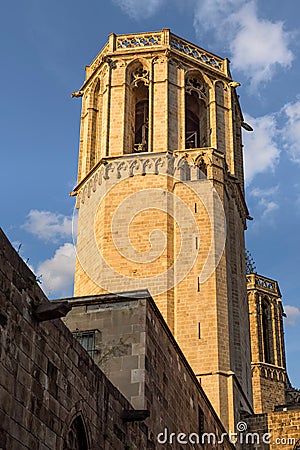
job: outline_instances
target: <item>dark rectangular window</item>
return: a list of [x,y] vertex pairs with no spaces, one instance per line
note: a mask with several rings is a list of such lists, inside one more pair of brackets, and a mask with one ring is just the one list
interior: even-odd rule
[[198,326],[198,339],[201,339],[201,325],[199,321]]
[[95,330],[91,330],[89,331],[79,331],[73,332],[74,337],[77,339],[82,346],[89,354],[92,358],[94,357],[95,345]]

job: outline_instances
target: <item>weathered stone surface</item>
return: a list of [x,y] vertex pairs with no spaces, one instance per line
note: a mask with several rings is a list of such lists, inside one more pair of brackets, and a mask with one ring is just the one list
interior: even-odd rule
[[[9,244],[4,234],[0,231],[1,264],[0,281],[7,291],[0,298],[1,311],[5,311],[7,319],[0,326],[0,349],[7,348],[6,352],[1,351],[0,368],[0,446],[4,450],[63,450],[76,420],[80,420],[90,448],[117,450],[128,448],[135,450],[157,448],[157,436],[167,425],[175,434],[179,430],[186,433],[198,431],[198,420],[197,403],[205,412],[207,430],[213,432],[217,429],[220,434],[224,429],[221,424],[183,356],[174,366],[163,360],[163,352],[173,353],[172,361],[176,361],[176,345],[161,316],[151,299],[132,299],[126,308],[118,301],[104,311],[107,329],[101,329],[101,337],[106,336],[110,343],[115,341],[120,344],[119,339],[124,331],[128,339],[122,347],[125,352],[114,353],[113,361],[122,363],[112,366],[112,373],[118,374],[123,391],[128,387],[128,395],[138,407],[141,397],[151,413],[143,422],[127,422],[121,418],[123,411],[131,410],[132,406],[97,366],[61,320],[51,320],[39,323],[33,315],[35,305],[48,302],[38,285],[32,282],[33,275]],[[8,274],[20,272],[19,292],[6,275],[5,268],[8,268]],[[148,325],[155,321],[155,340],[147,342]],[[149,346],[148,371],[145,371],[145,353]],[[138,354],[132,354],[133,344],[140,344]],[[181,449],[178,442],[165,447]],[[195,400],[193,409],[189,400],[191,394]],[[14,335],[14,351],[9,351]],[[227,442],[224,448],[229,449],[234,447]],[[140,324],[133,332],[132,324]],[[172,384],[166,381],[173,377]],[[182,406],[187,407],[182,415]],[[151,320],[146,321],[146,317],[151,316]],[[182,403],[187,394],[188,400]],[[9,283],[2,283],[4,278]],[[26,323],[21,319],[26,316]],[[138,409],[145,409],[142,404]],[[182,367],[179,373],[178,364]]]

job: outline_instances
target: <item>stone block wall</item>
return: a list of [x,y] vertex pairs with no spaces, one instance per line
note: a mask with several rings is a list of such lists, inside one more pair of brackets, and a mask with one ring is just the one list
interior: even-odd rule
[[67,448],[74,418],[79,417],[86,436],[86,448],[90,450],[95,449],[134,449],[151,448],[148,444],[148,426],[144,423],[125,423],[120,416],[123,410],[132,409],[131,405],[109,381],[70,332],[60,319],[39,323],[32,315],[33,308],[37,305],[48,301],[37,284],[34,275],[11,246],[0,229],[0,412],[0,449],[5,450],[63,450]]
[[[76,298],[68,300],[72,305],[72,310],[65,320],[66,325],[74,332],[98,330],[100,340],[96,340],[94,359],[105,373],[134,407],[149,410],[152,424],[150,434],[153,444],[159,448],[157,440],[158,434],[167,448],[177,448],[177,437],[181,432],[186,436],[181,440],[196,439],[195,434],[212,433],[208,443],[208,437],[204,438],[205,448],[211,449],[214,437],[217,443],[225,431],[215,412],[157,307],[147,290],[116,295],[112,294]],[[224,448],[232,448],[228,439],[224,439]],[[114,346],[115,349],[108,359],[102,360]],[[188,440],[183,446],[178,448],[190,448]]]
[[300,410],[289,410],[286,408],[282,410],[268,413],[254,415],[245,419],[245,421],[247,428],[243,433],[243,444],[241,448],[244,450],[251,450],[255,448],[262,450],[297,450],[300,445]]
[[[82,449],[95,450],[134,450],[163,448],[170,449],[194,448],[194,443],[189,442],[189,433],[214,433],[218,437],[225,431],[152,300],[136,300],[135,320],[130,313],[127,319],[123,309],[115,305],[114,323],[105,321],[102,332],[113,337],[114,329],[124,336],[128,330],[127,325],[143,339],[139,342],[132,342],[131,348],[135,354],[127,357],[120,355],[125,375],[129,366],[132,384],[137,383],[140,391],[142,384],[145,390],[145,403],[140,405],[149,408],[150,416],[145,421],[126,422],[121,417],[124,411],[132,409],[131,405],[120,392],[108,379],[60,319],[38,322],[33,313],[36,306],[48,302],[37,283],[34,275],[11,246],[4,234],[0,231],[0,425],[0,449],[5,450],[65,450],[73,447],[75,439],[80,440]],[[229,442],[225,441],[223,449],[234,448]],[[211,444],[207,443],[199,448],[212,449]],[[130,367],[138,364],[145,365],[143,369]],[[120,373],[120,368],[115,368],[115,374]],[[123,384],[129,380],[124,375]],[[156,439],[161,432],[160,442]]]

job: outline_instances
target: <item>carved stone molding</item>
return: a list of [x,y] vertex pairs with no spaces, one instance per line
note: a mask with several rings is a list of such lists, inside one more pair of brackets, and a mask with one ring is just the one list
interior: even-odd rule
[[116,46],[117,50],[124,49],[129,49],[141,47],[146,47],[161,46],[161,33],[144,33],[146,34],[125,35],[121,36],[117,36],[116,41]]
[[207,101],[207,97],[205,94],[205,87],[202,81],[198,77],[194,76],[191,76],[186,79],[185,88],[186,92],[190,94],[192,93],[190,92],[196,92],[198,96],[206,101]]
[[163,153],[150,153],[137,156],[136,154],[126,155],[122,158],[118,158],[114,160],[107,160],[101,165],[97,169],[85,183],[78,193],[77,206],[84,202],[96,191],[97,187],[108,181],[115,182],[130,177],[138,175],[143,175],[152,174],[156,175],[161,174],[173,176],[179,180],[186,181],[189,179],[202,179],[198,165],[191,164],[186,160],[170,153],[165,152]]
[[103,58],[103,62],[106,62],[110,68],[115,69],[117,66],[117,62],[118,61],[114,60],[108,56],[104,56]]
[[136,69],[136,70],[132,72],[131,77],[131,85],[137,87],[138,87],[139,83],[142,83],[147,86],[149,85],[149,71],[143,68],[144,67],[140,67]]
[[90,70],[93,71],[98,68],[103,61],[104,58],[108,51],[108,42],[103,48],[99,54],[97,56],[90,66]]
[[284,368],[273,367],[273,366],[265,364],[253,364],[252,366],[252,370],[253,374],[258,373],[260,377],[273,381],[286,383],[286,372]]
[[171,35],[170,45],[172,49],[179,51],[185,55],[195,59],[212,67],[218,70],[223,71],[223,60],[220,58],[192,44],[174,35]]
[[268,298],[272,298],[276,297],[277,299],[281,297],[280,289],[279,288],[278,283],[274,280],[264,277],[255,273],[256,274],[247,274],[246,278],[247,282],[247,288],[248,290],[255,289],[262,292],[266,293],[270,297]]

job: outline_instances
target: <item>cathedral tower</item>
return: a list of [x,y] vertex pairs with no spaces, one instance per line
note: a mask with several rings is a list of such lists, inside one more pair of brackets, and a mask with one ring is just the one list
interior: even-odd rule
[[227,429],[234,430],[242,411],[250,411],[252,405],[249,323],[246,284],[244,233],[248,211],[245,203],[241,127],[245,126],[236,92],[237,83],[231,79],[228,61],[196,46],[163,29],[159,32],[128,35],[110,35],[108,42],[86,70],[86,79],[80,90],[72,95],[82,98],[78,183],[73,193],[77,198],[78,217],[77,260],[75,279],[75,296],[148,288],[187,359]]
[[247,283],[249,303],[251,338],[252,368],[252,376],[254,411],[257,414],[273,411],[275,406],[286,404],[285,393],[285,388],[287,384],[287,380],[283,323],[283,310],[280,290],[277,282],[254,273],[247,274]]

